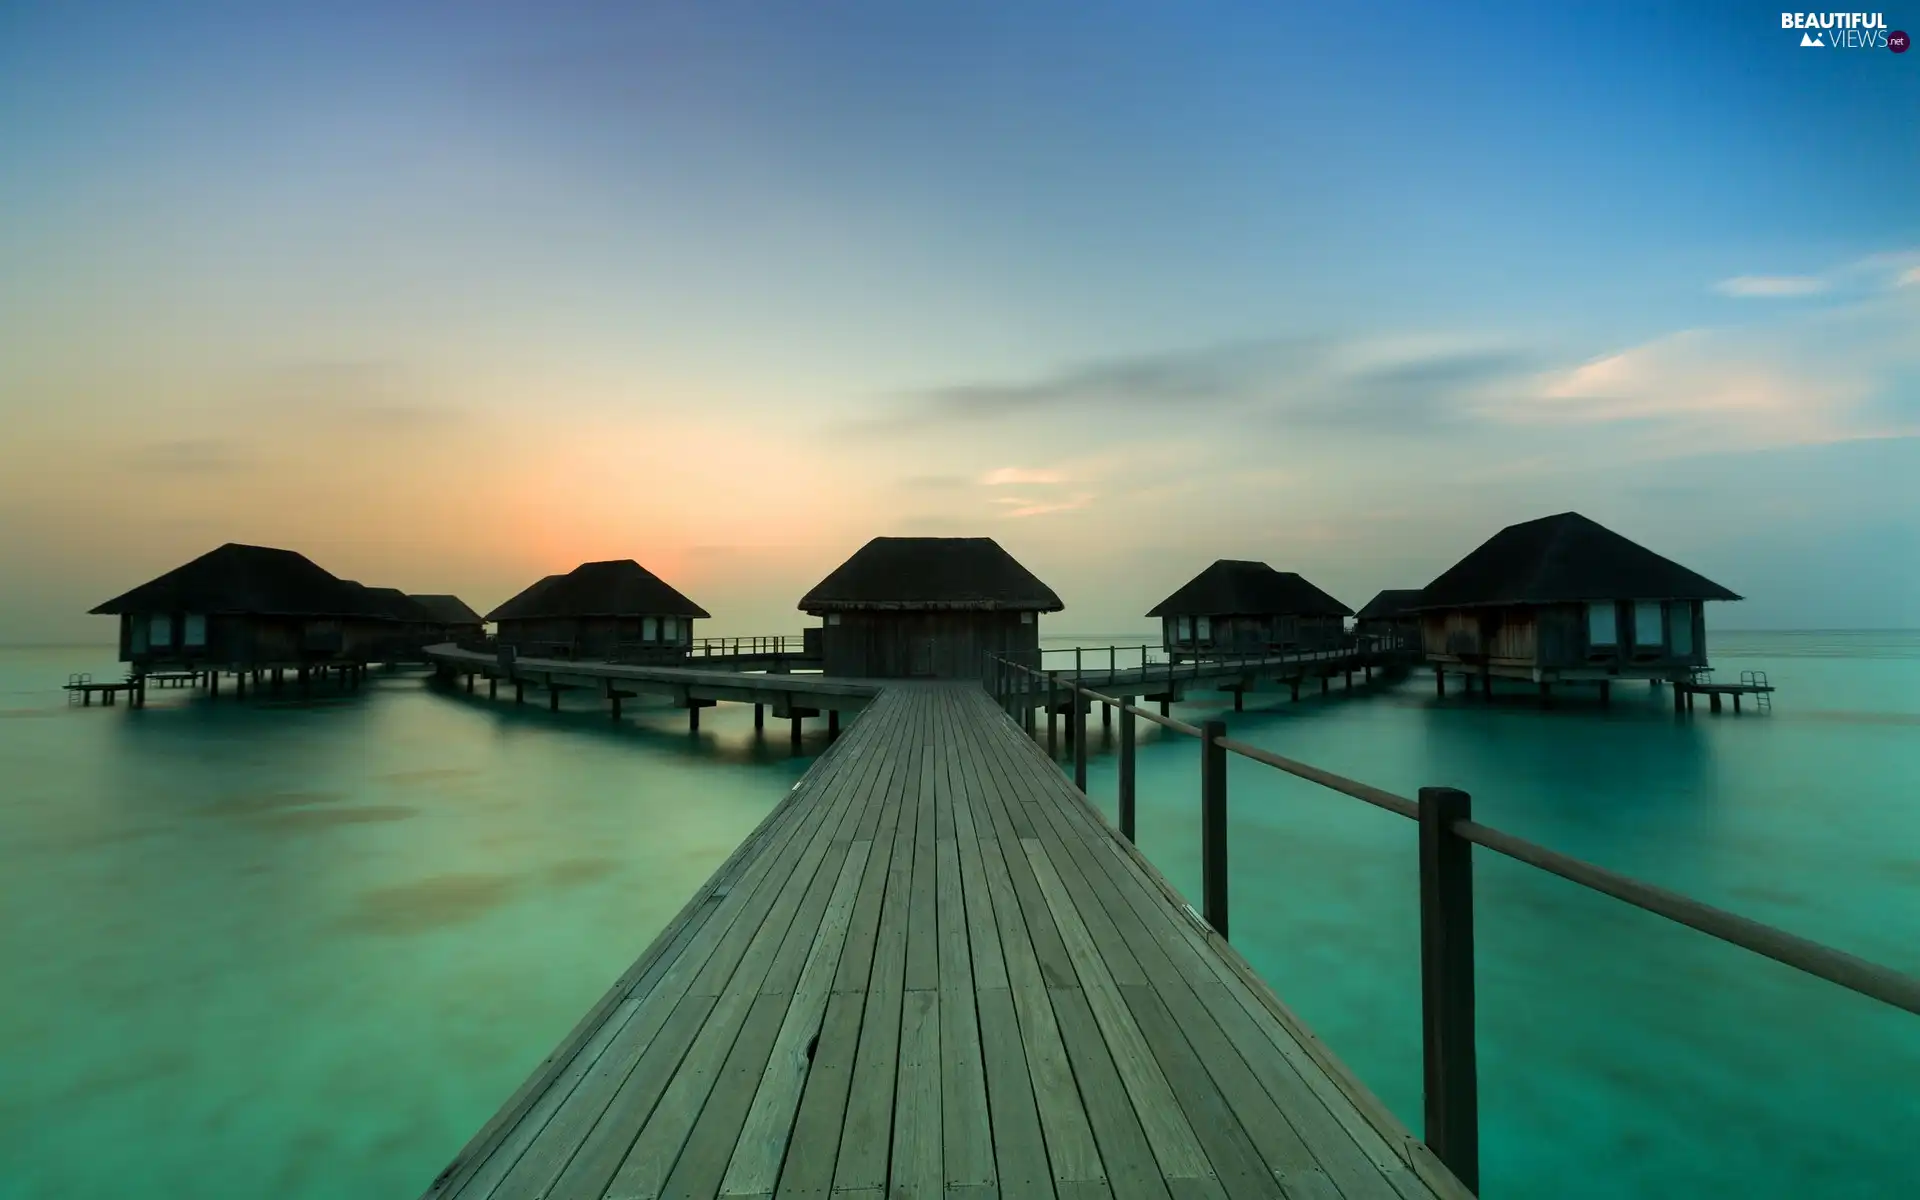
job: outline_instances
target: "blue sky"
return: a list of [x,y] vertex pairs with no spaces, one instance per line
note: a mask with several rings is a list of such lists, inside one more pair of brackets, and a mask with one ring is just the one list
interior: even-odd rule
[[1214,556],[1256,557],[1306,573],[1357,608],[1375,588],[1421,584],[1505,523],[1574,507],[1748,595],[1715,619],[1745,626],[1920,625],[1920,54],[1804,49],[1763,5],[1218,5],[744,4],[17,6],[0,10],[0,390],[15,432],[0,456],[0,611],[26,638],[87,632],[76,611],[225,539],[292,545],[345,575],[496,603],[533,577],[592,556],[633,556],[683,578],[725,626],[788,628],[794,599],[869,535],[992,533],[1063,593],[1069,628],[1122,628]]

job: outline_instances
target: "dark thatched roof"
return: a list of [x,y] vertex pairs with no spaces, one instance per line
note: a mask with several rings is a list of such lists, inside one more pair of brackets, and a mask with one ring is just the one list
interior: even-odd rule
[[410,595],[412,601],[426,611],[430,620],[434,623],[444,625],[480,625],[483,617],[456,596],[445,594]]
[[1427,586],[1420,595],[1419,608],[1431,609],[1510,604],[1533,604],[1630,599],[1740,600],[1737,594],[1611,531],[1578,513],[1568,512],[1506,527]]
[[1240,560],[1217,560],[1145,615],[1149,617],[1183,616],[1285,615],[1343,617],[1351,615],[1350,609],[1294,572],[1278,572],[1263,562]]
[[375,615],[375,607],[364,589],[340,579],[296,552],[274,548],[228,543],[90,610],[96,614],[179,612],[331,617]]
[[545,577],[487,615],[487,621],[563,618],[661,616],[707,618],[710,614],[633,560],[610,560],[583,564],[566,574]]
[[1065,607],[1056,594],[990,538],[875,537],[818,584],[799,603],[798,608],[811,614],[855,610],[953,610],[1058,612]]
[[1422,595],[1421,589],[1388,589],[1380,592],[1356,614],[1357,620],[1386,620],[1407,615],[1417,606]]
[[365,593],[371,609],[371,615],[386,619],[417,624],[433,624],[434,619],[425,608],[397,588],[375,588],[353,583]]

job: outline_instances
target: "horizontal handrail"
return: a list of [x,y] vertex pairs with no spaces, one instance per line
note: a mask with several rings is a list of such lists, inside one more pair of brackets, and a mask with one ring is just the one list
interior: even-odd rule
[[[1004,699],[1047,693],[1049,753],[1053,744],[1054,695],[1062,691],[1071,696],[1075,786],[1086,789],[1086,706],[1098,701],[1122,713],[1118,803],[1121,835],[1132,841],[1135,822],[1133,716],[1201,741],[1202,883],[1207,919],[1224,939],[1227,930],[1226,779],[1223,754],[1231,752],[1417,822],[1420,826],[1423,997],[1428,1144],[1472,1191],[1478,1187],[1477,1091],[1473,1029],[1472,902],[1468,848],[1474,844],[1893,1007],[1920,1015],[1920,978],[1559,852],[1471,820],[1468,794],[1450,788],[1423,788],[1417,801],[1225,736],[1225,724],[1216,719],[1197,726],[1149,711],[1079,681],[1098,672],[1037,670],[998,654],[991,656],[1001,687],[988,686]],[[1351,654],[1352,649],[1243,659],[1239,665],[1256,668]],[[1169,661],[1167,680],[1177,683],[1180,666]],[[1150,686],[1158,676],[1138,680]]]
[[1744,948],[1857,993],[1920,1015],[1920,979],[1677,893],[1580,860],[1470,820],[1454,822],[1450,831],[1466,840],[1719,939]]

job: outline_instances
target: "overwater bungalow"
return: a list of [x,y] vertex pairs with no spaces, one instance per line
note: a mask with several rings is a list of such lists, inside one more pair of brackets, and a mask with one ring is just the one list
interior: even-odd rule
[[1416,648],[1420,645],[1421,621],[1415,609],[1422,594],[1421,589],[1387,589],[1378,593],[1355,616],[1355,634],[1364,639],[1372,639],[1403,647]]
[[1176,661],[1219,654],[1248,654],[1335,649],[1345,644],[1344,620],[1353,611],[1296,573],[1276,571],[1263,561],[1217,560],[1146,614],[1163,622],[1163,647]]
[[566,574],[547,576],[488,614],[485,620],[495,624],[497,641],[527,656],[613,659],[638,662],[682,660],[692,640],[692,621],[710,617],[709,613],[638,563],[629,559],[585,563]]
[[138,672],[302,666],[347,661],[346,624],[376,615],[364,589],[340,579],[294,551],[230,542],[92,609],[92,613],[120,617],[119,656]]
[[878,537],[870,541],[805,595],[797,607],[823,620],[820,643],[825,674],[874,678],[980,678],[989,654],[1024,653],[1037,658],[1040,614],[1063,611],[1061,598],[989,537]]
[[425,646],[438,639],[434,635],[438,625],[425,608],[398,589],[367,587],[355,581],[346,581],[352,586],[360,588],[367,600],[367,612],[362,616],[347,620],[343,629],[343,655],[355,661],[388,663],[420,661]]
[[1427,586],[1415,606],[1421,618],[1425,654],[1438,670],[1531,681],[1546,686],[1562,681],[1603,682],[1617,678],[1687,681],[1693,670],[1708,665],[1703,602],[1740,600],[1737,594],[1579,514],[1568,512],[1506,527]]
[[484,624],[481,615],[456,596],[448,594],[421,594],[408,597],[417,605],[425,610],[434,627],[436,639],[440,641],[478,640],[484,636]]

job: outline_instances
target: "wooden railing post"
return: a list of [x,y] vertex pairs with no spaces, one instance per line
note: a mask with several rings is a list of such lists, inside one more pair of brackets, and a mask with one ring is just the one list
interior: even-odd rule
[[1135,842],[1135,725],[1131,707],[1133,697],[1121,695],[1119,712],[1120,732],[1117,805],[1120,831],[1129,842]]
[[1203,917],[1223,938],[1228,937],[1227,781],[1227,751],[1220,743],[1226,733],[1224,720],[1212,719],[1202,724],[1201,747],[1202,821],[1201,838]]
[[1087,711],[1089,704],[1077,679],[1072,692],[1073,722],[1071,735],[1074,742],[1074,781],[1076,788],[1084,793],[1087,785]]
[[1425,1142],[1470,1191],[1478,1191],[1478,1141],[1471,844],[1453,832],[1454,822],[1470,819],[1470,795],[1453,788],[1423,787],[1418,794],[1419,826]]
[[1049,671],[1047,675],[1046,706],[1047,750],[1050,758],[1055,758],[1057,754],[1057,719],[1058,691],[1057,672]]

